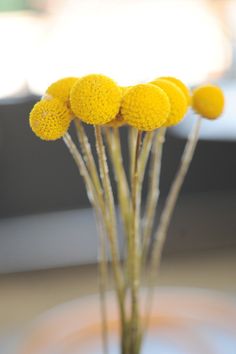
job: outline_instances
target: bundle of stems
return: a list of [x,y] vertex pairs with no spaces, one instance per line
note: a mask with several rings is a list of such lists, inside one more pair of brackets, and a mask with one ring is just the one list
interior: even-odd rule
[[[180,190],[189,167],[197,144],[201,119],[197,118],[188,139],[177,171],[162,211],[158,228],[154,231],[154,224],[159,195],[159,183],[160,179],[163,145],[165,140],[166,128],[160,128],[156,131],[148,132],[139,131],[135,128],[129,127],[128,137],[129,153],[129,172],[124,168],[123,153],[119,128],[104,126],[94,126],[97,158],[93,155],[93,151],[83,124],[79,119],[75,119],[75,123],[79,144],[75,143],[67,132],[64,136],[64,140],[75,161],[84,180],[89,199],[95,211],[99,232],[100,247],[99,260],[103,339],[103,348],[104,354],[109,354],[108,335],[108,318],[106,306],[106,292],[108,285],[108,262],[107,245],[108,243],[120,319],[120,326],[121,354],[140,354],[144,334],[147,328],[149,320],[154,286],[169,225]],[[148,283],[147,308],[144,315],[141,315],[140,304],[140,290],[142,274],[148,269]],[[123,227],[124,254],[121,254],[118,241],[117,218],[121,219]],[[150,170],[147,197],[143,198],[142,188],[148,165]],[[118,209],[115,204],[115,191],[117,191]],[[113,170],[109,170],[108,156]],[[115,185],[113,189],[112,174],[114,175]]]
[[[127,87],[120,87],[109,77],[99,74],[90,74],[80,78],[72,77],[63,78],[51,84],[42,99],[36,103],[31,112],[29,121],[32,130],[41,140],[54,141],[63,137],[65,143],[73,157],[84,180],[89,200],[94,208],[99,234],[99,284],[101,303],[101,311],[104,354],[109,354],[109,324],[106,305],[106,293],[109,275],[108,258],[111,265],[119,314],[120,330],[120,342],[121,354],[140,354],[144,336],[149,323],[154,287],[163,249],[172,215],[185,177],[191,162],[198,140],[201,118],[197,118],[188,139],[177,171],[165,202],[157,228],[155,228],[155,220],[160,190],[159,186],[161,171],[163,146],[167,127],[177,125],[185,116],[190,106],[200,117],[215,121],[222,113],[224,108],[224,94],[218,86],[210,84],[202,85],[190,92],[183,82],[174,77],[166,77],[158,78],[151,82]],[[140,298],[140,287],[143,273],[147,281],[148,288],[147,297],[147,305],[143,312]],[[128,154],[124,150],[120,135],[121,126],[128,130]],[[90,142],[84,124],[94,125],[94,147]],[[68,132],[69,126],[73,120],[79,141],[74,142]],[[123,253],[119,246],[118,227],[121,221],[123,228]],[[148,190],[144,199],[143,186],[145,178],[148,178]],[[126,161],[130,164],[128,170],[123,166]],[[114,202],[117,194],[118,206]]]

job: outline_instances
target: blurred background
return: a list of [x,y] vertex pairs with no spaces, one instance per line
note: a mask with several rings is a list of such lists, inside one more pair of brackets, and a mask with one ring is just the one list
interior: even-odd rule
[[[97,290],[96,273],[93,265],[97,259],[96,229],[83,184],[75,166],[62,141],[52,143],[42,142],[33,135],[28,125],[28,115],[33,105],[40,97],[50,83],[64,76],[80,76],[90,73],[102,73],[111,77],[121,85],[130,85],[151,80],[158,76],[171,75],[176,76],[192,87],[203,82],[217,82],[223,89],[226,96],[226,107],[223,117],[215,123],[205,121],[202,127],[201,139],[182,192],[170,229],[159,284],[210,288],[236,295],[235,273],[236,269],[236,37],[236,2],[231,0],[38,0],[0,0],[0,31],[1,35],[0,66],[0,274],[0,328],[3,342],[7,343],[9,333],[15,333],[41,312],[57,304]],[[170,130],[164,150],[164,158],[161,183],[161,201],[165,197],[179,161],[187,135],[193,120],[190,112],[181,125]],[[6,347],[0,344],[0,352],[6,353]],[[88,128],[88,133],[93,139],[93,132]],[[124,127],[121,134],[127,134]]]

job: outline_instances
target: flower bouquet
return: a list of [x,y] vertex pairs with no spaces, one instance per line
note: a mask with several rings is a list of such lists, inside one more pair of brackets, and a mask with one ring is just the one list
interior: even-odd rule
[[[99,265],[103,352],[108,354],[108,313],[106,303],[106,292],[108,281],[108,259],[111,260],[112,273],[119,316],[120,354],[140,354],[145,333],[147,329],[152,308],[155,281],[169,225],[180,190],[189,167],[197,144],[201,122],[203,118],[214,120],[221,115],[224,105],[224,95],[219,87],[209,84],[198,87],[192,92],[179,79],[172,77],[162,77],[148,83],[127,87],[120,87],[111,79],[102,75],[93,74],[78,78],[72,77],[64,78],[50,85],[42,98],[33,108],[30,114],[30,125],[34,133],[43,140],[52,141],[62,138],[70,152],[83,178],[89,199],[95,211],[99,240]],[[196,120],[187,140],[179,166],[164,205],[157,228],[154,227],[159,194],[159,182],[160,178],[163,146],[167,129],[179,123],[185,116],[190,106],[196,113]],[[144,274],[147,287],[146,309],[141,314],[140,295],[141,279]],[[117,224],[122,221],[124,252],[119,252]],[[94,140],[89,141],[84,124],[94,125]],[[78,141],[74,142],[68,131],[72,121],[77,133]],[[120,138],[120,130],[127,129],[127,146],[123,147]],[[148,177],[148,193],[144,196],[142,192],[143,180]],[[124,152],[129,162],[128,170],[124,165]],[[118,208],[114,202],[117,194]],[[113,176],[116,184],[111,184]]]

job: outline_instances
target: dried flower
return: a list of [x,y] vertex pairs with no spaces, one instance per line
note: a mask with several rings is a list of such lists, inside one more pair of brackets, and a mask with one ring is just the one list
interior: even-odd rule
[[186,98],[188,105],[192,104],[191,103],[191,95],[190,91],[186,85],[180,80],[174,77],[162,77],[159,79],[163,79],[169,81],[173,83],[182,91]]
[[69,100],[70,96],[70,92],[72,87],[78,79],[79,78],[73,77],[65,77],[67,78],[63,78],[53,83],[47,88],[45,98],[56,98],[63,102],[64,103],[70,108],[70,102]]
[[91,124],[97,125],[101,124],[105,124],[109,122],[115,118],[119,111],[121,99],[121,90],[112,79],[102,75],[92,74],[93,75],[88,75],[78,80],[72,88],[70,96],[71,108],[75,115],[79,118],[86,123]]
[[128,124],[137,128],[140,130],[149,131],[156,129],[160,127],[165,123],[170,112],[170,103],[169,99],[167,95],[163,90],[156,86],[151,84],[139,84],[129,89],[124,96],[121,105],[121,113],[124,119]]
[[183,118],[187,110],[187,102],[185,96],[181,90],[179,89],[177,85],[169,81],[162,79],[156,79],[156,80],[151,83],[155,85],[156,85],[162,89],[168,96],[170,101],[171,107],[170,113],[166,122],[165,121],[165,126],[170,126],[178,124]]
[[35,104],[30,114],[30,125],[32,130],[37,136],[43,140],[56,140],[62,137],[67,131],[69,127],[71,120],[71,115],[70,111],[64,103],[55,98],[49,100],[42,100]]
[[213,120],[217,118],[222,114],[224,107],[224,96],[223,92],[220,87],[213,85],[209,84],[207,85],[203,85],[197,88],[193,91],[192,102],[192,106],[195,111],[199,114],[205,118],[211,119]]
[[[106,125],[110,127],[118,128],[126,124],[126,123],[122,116],[121,111],[122,110],[120,110],[116,117],[114,118],[116,119],[114,119],[108,123]],[[127,91],[132,87],[130,86],[120,86],[122,97],[123,99],[123,97]]]
[[[103,348],[105,353],[108,346],[108,333],[109,325],[106,310],[106,294],[109,272],[106,248],[108,241],[111,257],[111,265],[114,277],[117,304],[120,312],[120,340],[122,353],[140,353],[142,342],[151,314],[155,275],[159,265],[169,226],[178,197],[197,145],[202,118],[198,116],[187,140],[179,166],[163,208],[158,225],[152,237],[160,186],[160,175],[162,160],[162,151],[167,126],[177,124],[184,116],[191,101],[191,96],[187,87],[178,79],[171,77],[158,78],[151,83],[119,88],[109,77],[93,74],[79,79],[73,78],[64,78],[50,85],[43,99],[34,106],[30,114],[30,125],[34,133],[43,140],[55,140],[62,137],[78,168],[85,183],[87,193],[99,222],[99,244],[101,252],[99,262],[100,288]],[[193,108],[202,116],[213,120],[221,114],[224,106],[224,95],[218,87],[211,85],[204,85],[193,91]],[[105,146],[101,127],[96,125],[118,127],[124,124],[128,124],[138,129],[129,129],[130,133],[126,135],[129,149],[125,153],[130,161],[129,176],[124,163],[121,135],[117,129],[104,129],[108,150]],[[119,230],[114,195],[115,187],[117,191],[120,220],[123,224],[124,240],[127,246],[125,258],[121,260],[119,247],[117,240]],[[148,264],[147,282],[149,287],[148,296],[148,306],[145,312],[140,311],[142,304],[139,298],[142,274]],[[90,124],[95,124],[95,141],[97,164],[86,130],[80,120]],[[71,119],[75,115],[79,118],[74,121],[80,146],[76,145],[68,132]],[[150,182],[145,197],[141,190],[148,164],[150,156]],[[110,161],[113,168],[115,186],[113,182],[107,156],[107,149],[110,154]],[[130,293],[130,311],[126,311],[127,288]],[[151,131],[160,128],[158,134]],[[144,205],[144,213],[139,209]],[[142,134],[141,130],[150,132]],[[139,242],[140,237],[143,242]]]
[[122,90],[122,94],[124,97],[124,95],[129,89],[133,87],[134,86],[120,86],[121,92]]

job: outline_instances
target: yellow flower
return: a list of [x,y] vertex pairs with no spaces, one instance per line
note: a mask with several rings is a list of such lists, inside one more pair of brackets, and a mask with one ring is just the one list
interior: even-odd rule
[[71,108],[75,115],[79,118],[86,123],[98,125],[105,124],[109,122],[115,118],[119,111],[121,99],[121,90],[116,84],[113,80],[105,76],[96,74],[91,74],[93,75],[88,75],[78,80],[72,88],[70,96]]
[[124,95],[129,89],[133,87],[134,86],[120,86],[120,88],[122,92],[122,96],[124,96]]
[[[121,112],[119,111],[117,115],[113,120],[106,124],[107,126],[111,127],[118,128],[126,124],[126,123],[123,118]],[[132,87],[130,86],[120,86],[122,97],[123,99],[123,97],[127,91]]]
[[164,125],[166,126],[170,126],[178,124],[183,118],[187,110],[187,102],[185,96],[181,90],[173,83],[169,81],[162,79],[156,79],[156,80],[151,83],[155,85],[156,85],[162,89],[168,95],[170,102],[171,106],[170,113]]
[[30,126],[32,130],[37,136],[43,140],[56,140],[62,137],[67,131],[69,127],[71,120],[71,115],[70,111],[67,106],[57,99],[55,98],[49,100],[42,100],[35,104],[30,114]]
[[190,91],[186,85],[180,80],[174,77],[162,77],[159,79],[163,79],[171,82],[175,84],[176,84],[177,87],[182,91],[186,98],[188,105],[192,104],[191,103],[191,95]]
[[63,78],[53,83],[47,88],[45,98],[56,98],[63,102],[64,103],[70,108],[70,103],[69,99],[70,95],[70,91],[72,87],[78,79],[79,78],[73,77],[65,77],[67,78]]
[[156,86],[151,84],[141,84],[134,86],[127,91],[124,96],[121,105],[121,114],[124,119],[128,124],[137,128],[140,130],[149,131],[156,129],[160,127],[165,123],[170,112],[170,102],[168,97],[164,91]]
[[219,87],[214,85],[209,84],[207,85],[203,85],[197,88],[193,91],[192,102],[192,106],[195,111],[199,114],[204,117],[212,120],[217,118],[222,114],[224,107],[224,96],[223,92]]

